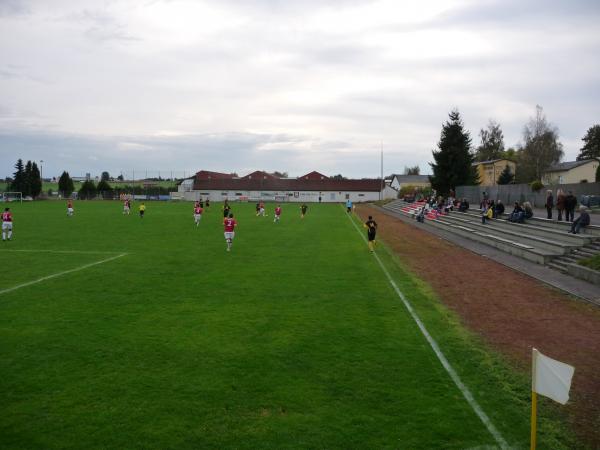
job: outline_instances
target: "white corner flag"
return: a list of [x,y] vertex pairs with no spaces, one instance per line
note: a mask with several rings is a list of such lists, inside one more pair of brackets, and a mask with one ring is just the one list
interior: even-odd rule
[[540,353],[537,349],[532,348],[532,399],[531,422],[531,439],[530,449],[535,450],[537,441],[537,394],[548,397],[564,405],[569,399],[569,392],[574,371],[574,367],[548,357]]
[[574,367],[548,357],[544,355],[534,348],[533,355],[532,391],[536,392],[541,395],[548,397],[562,404],[566,404],[569,399],[569,392],[574,371]]

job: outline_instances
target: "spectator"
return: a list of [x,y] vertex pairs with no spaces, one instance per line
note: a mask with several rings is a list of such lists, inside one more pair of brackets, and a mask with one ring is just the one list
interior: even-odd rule
[[533,210],[531,204],[528,202],[524,202],[523,205],[524,212],[524,216],[523,219],[531,219],[533,216]]
[[545,205],[547,212],[547,219],[552,219],[552,210],[554,206],[554,198],[552,192],[552,190],[547,190],[546,202]]
[[489,205],[486,205],[487,210],[482,208],[482,224],[486,224],[486,219],[492,219],[494,214],[495,206],[493,200],[492,200]]
[[519,205],[518,201],[514,203],[514,208],[510,215],[508,220],[511,222],[518,222],[521,220],[521,216],[525,214],[524,213],[523,208]]
[[505,208],[501,200],[498,200],[496,204],[494,214],[494,218],[496,218],[500,217],[504,214]]
[[565,209],[565,195],[562,190],[563,189],[558,189],[557,192],[556,204],[556,208],[558,212],[558,221],[562,221],[563,212]]
[[586,210],[585,206],[581,205],[579,209],[580,211],[580,216],[573,221],[570,232],[568,233],[578,234],[581,228],[587,227],[591,222],[589,213]]
[[574,219],[574,212],[577,205],[577,200],[574,195],[573,197],[572,191],[568,191],[568,195],[565,198],[565,203],[566,221],[568,221],[572,222]]
[[465,198],[464,197],[460,203],[459,208],[460,213],[461,212],[465,212],[468,210],[470,205],[469,204],[468,200]]

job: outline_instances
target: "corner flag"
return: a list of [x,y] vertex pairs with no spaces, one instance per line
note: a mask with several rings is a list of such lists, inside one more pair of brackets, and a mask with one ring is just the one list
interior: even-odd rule
[[548,357],[539,352],[536,348],[532,348],[532,400],[531,423],[531,450],[536,448],[537,403],[537,394],[548,397],[562,404],[566,404],[569,399],[569,392],[574,371],[574,367]]

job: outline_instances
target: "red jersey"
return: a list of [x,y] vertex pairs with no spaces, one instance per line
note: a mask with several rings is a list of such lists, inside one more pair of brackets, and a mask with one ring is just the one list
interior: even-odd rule
[[277,207],[276,209],[275,207],[275,215],[279,216],[280,214],[281,216],[281,207]]
[[124,205],[125,207],[129,208],[130,206],[129,200],[125,200]]
[[3,212],[2,215],[2,221],[5,222],[12,222],[12,213],[10,212]]
[[203,213],[203,209],[199,206],[194,208],[194,214],[201,215]]
[[232,218],[225,218],[223,222],[224,224],[224,231],[227,232],[234,232],[234,229],[237,224],[237,222]]
[[73,205],[71,201],[69,201],[67,205],[68,208],[73,208]]

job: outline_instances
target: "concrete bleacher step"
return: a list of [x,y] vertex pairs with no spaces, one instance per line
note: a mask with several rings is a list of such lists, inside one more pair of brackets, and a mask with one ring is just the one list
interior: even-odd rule
[[424,223],[450,231],[458,235],[469,238],[471,240],[491,246],[510,254],[541,264],[546,264],[556,257],[563,254],[559,252],[537,247],[513,240],[494,235],[484,232],[478,231],[471,227],[460,225],[441,219],[429,220]]
[[536,248],[545,249],[560,254],[565,254],[569,253],[574,249],[582,246],[583,243],[577,242],[567,242],[552,238],[542,237],[531,234],[531,230],[517,230],[494,227],[489,220],[487,224],[482,224],[480,220],[476,221],[450,215],[444,220],[472,228],[474,232],[480,232],[492,236],[497,237],[517,243],[524,244]]
[[548,266],[562,273],[568,273],[568,269],[563,265],[559,263],[555,262],[557,261],[555,260],[552,261],[547,263],[547,267]]
[[[558,229],[538,226],[527,223],[523,224],[510,222],[503,219],[493,219],[486,221],[486,226],[515,231],[522,233],[528,233],[549,239],[556,240],[567,243],[571,243],[577,246],[592,243],[599,238],[595,236],[579,234],[575,235]],[[467,220],[472,220],[481,223],[481,215],[477,215],[470,213],[466,213],[452,212],[450,216],[460,217]]]
[[[533,217],[532,219],[527,219],[528,223],[542,226],[544,227],[557,229],[566,232],[570,230],[571,224],[570,222],[562,221],[558,221],[554,219],[549,219],[537,217]],[[600,237],[600,226],[593,224],[581,230],[581,234],[591,236]],[[508,218],[508,215],[506,215],[502,218]]]

